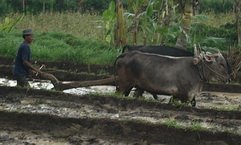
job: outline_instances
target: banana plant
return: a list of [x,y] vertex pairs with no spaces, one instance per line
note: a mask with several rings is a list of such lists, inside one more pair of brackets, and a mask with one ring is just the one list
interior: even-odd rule
[[182,23],[181,32],[177,39],[176,44],[175,46],[182,49],[186,49],[187,47],[189,36],[188,38],[189,34],[189,31],[191,27],[191,21],[193,10],[192,11],[193,6],[192,4],[192,0],[186,0],[184,6],[183,12]]
[[102,16],[104,23],[105,32],[105,36],[104,38],[106,42],[111,43],[114,41],[114,28],[116,20],[115,6],[115,2],[113,1],[111,1],[107,10],[104,11]]
[[124,13],[125,16],[127,20],[127,24],[128,30],[129,32],[133,33],[132,39],[132,43],[135,44],[137,44],[137,37],[139,29],[140,21],[141,18],[145,15],[145,11],[142,10],[143,5],[147,4],[146,3],[146,0],[138,0],[132,1],[134,0],[128,0],[127,3],[128,1],[127,5],[129,6],[128,9],[129,11]]
[[[141,37],[142,37],[144,45],[148,43],[154,44],[167,43],[175,43],[174,41],[183,29],[179,27],[180,23],[176,23],[178,21],[179,15],[176,15],[176,9],[178,6],[175,0],[127,0],[127,9],[124,15],[124,20],[122,15],[119,15],[124,13],[122,8],[119,12],[112,1],[109,7],[103,14],[103,19],[105,23],[105,28],[106,32],[105,39],[108,42],[119,43],[119,41],[125,41],[123,36],[125,35],[125,27],[127,27],[127,33],[131,33],[131,34],[128,40],[135,44],[140,43],[136,41]],[[118,37],[119,37],[118,41],[113,41]]]
[[17,24],[19,22],[23,19],[24,15],[20,16],[16,19],[14,19],[9,17],[5,17],[4,21],[1,23],[0,24],[0,32],[11,32],[13,29]]
[[173,29],[173,26],[177,27],[176,26],[171,24],[171,21],[173,21],[173,17],[177,15],[173,15],[177,6],[177,5],[174,4],[172,0],[151,0],[147,1],[143,0],[135,0],[137,1],[132,1],[128,3],[129,7],[127,13],[126,11],[125,15],[128,21],[128,30],[133,34],[132,39],[133,44],[137,44],[137,37],[139,33],[140,33],[143,38],[143,43],[144,45],[148,43],[154,44],[158,44],[162,42],[169,41],[170,36],[172,37],[176,36],[177,32],[173,33],[173,31],[178,29]]

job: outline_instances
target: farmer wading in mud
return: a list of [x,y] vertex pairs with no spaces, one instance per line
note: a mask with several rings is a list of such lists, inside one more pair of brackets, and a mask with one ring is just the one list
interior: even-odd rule
[[22,35],[24,39],[23,43],[20,46],[17,53],[14,64],[13,71],[14,78],[17,80],[17,86],[26,87],[30,86],[27,80],[27,76],[28,78],[32,70],[33,73],[40,73],[38,74],[44,73],[38,69],[34,67],[33,66],[30,62],[31,56],[31,50],[29,45],[30,45],[33,39],[33,37],[32,30],[30,29],[25,29],[27,30],[23,30],[23,34]]

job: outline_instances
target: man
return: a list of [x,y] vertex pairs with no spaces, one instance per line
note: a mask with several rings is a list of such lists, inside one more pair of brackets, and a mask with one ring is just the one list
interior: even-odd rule
[[13,72],[14,77],[17,81],[17,86],[26,87],[30,86],[29,85],[27,79],[30,73],[30,71],[41,74],[42,72],[38,69],[34,67],[33,66],[30,62],[31,57],[31,53],[30,44],[32,43],[33,37],[32,30],[30,29],[25,29],[27,30],[23,30],[23,37],[24,41],[23,42],[20,46],[17,53],[15,60],[15,62]]

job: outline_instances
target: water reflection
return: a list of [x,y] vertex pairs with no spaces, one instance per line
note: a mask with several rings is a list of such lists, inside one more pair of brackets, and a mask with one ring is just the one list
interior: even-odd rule
[[[91,93],[114,93],[115,91],[115,87],[113,86],[90,86],[92,87],[88,87],[76,88],[64,90],[63,92],[73,94],[79,95],[83,95]],[[34,81],[29,81],[30,87],[34,89],[43,89],[50,90],[54,88],[53,84],[51,84],[51,82],[47,80],[32,80]],[[14,80],[10,80],[5,78],[0,78],[0,86],[4,86],[15,87],[17,84],[18,83]]]
[[104,86],[94,86],[88,87],[76,88],[65,90],[62,92],[73,94],[82,95],[92,93],[101,93],[99,94],[104,93],[102,94],[110,93],[114,93],[115,91],[115,87],[113,86],[106,86],[102,85]]
[[[30,87],[36,89],[45,89],[49,90],[54,88],[54,87],[51,83],[50,81],[46,80],[40,80],[42,81],[36,80],[32,80],[34,81],[29,81]],[[6,86],[13,87],[17,85],[17,81],[13,80],[11,80],[4,78],[0,78],[0,86]]]

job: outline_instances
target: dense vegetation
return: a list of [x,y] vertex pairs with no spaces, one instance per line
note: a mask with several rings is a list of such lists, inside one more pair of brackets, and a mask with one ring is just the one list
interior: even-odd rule
[[108,5],[111,0],[1,0],[0,3],[0,15],[4,15],[5,14],[15,12],[13,13],[20,12],[36,14],[37,14],[41,12],[67,12],[65,11],[74,12],[90,12],[99,13],[106,9]]
[[[18,45],[22,42],[21,31],[26,28],[33,28],[35,35],[35,40],[32,46],[33,50],[33,57],[36,59],[61,60],[74,61],[80,63],[112,63],[115,58],[121,51],[116,48],[114,40],[116,36],[114,33],[116,25],[115,23],[116,19],[115,8],[111,0],[37,0],[14,0],[10,1],[6,0],[2,0],[0,3],[0,36],[0,55],[14,57]],[[174,1],[162,0],[155,0],[151,1],[141,0],[131,1],[127,0],[123,0],[126,34],[126,44],[134,44],[133,37],[136,32],[136,44],[141,45],[145,44],[150,45],[155,45],[164,44],[174,46],[182,29],[180,28],[182,15],[179,6]],[[193,44],[198,44],[203,46],[214,47],[225,50],[231,47],[237,47],[237,42],[234,7],[233,1],[225,0],[202,0],[198,6],[196,15],[192,17],[192,21],[188,38],[188,48],[192,50]],[[138,20],[138,27],[135,28],[135,24]]]
[[[83,12],[81,13],[89,12],[100,13],[104,11],[112,0],[1,0],[0,3],[0,15],[6,15],[4,14],[15,12],[13,13],[19,12],[17,13],[21,12],[37,14],[41,12],[62,12],[66,11],[70,12]],[[217,13],[229,12],[232,11],[233,7],[233,1],[231,0],[201,0],[200,2],[200,6],[199,11],[202,12],[213,11]],[[127,4],[129,0],[123,0],[124,7],[128,7]]]

